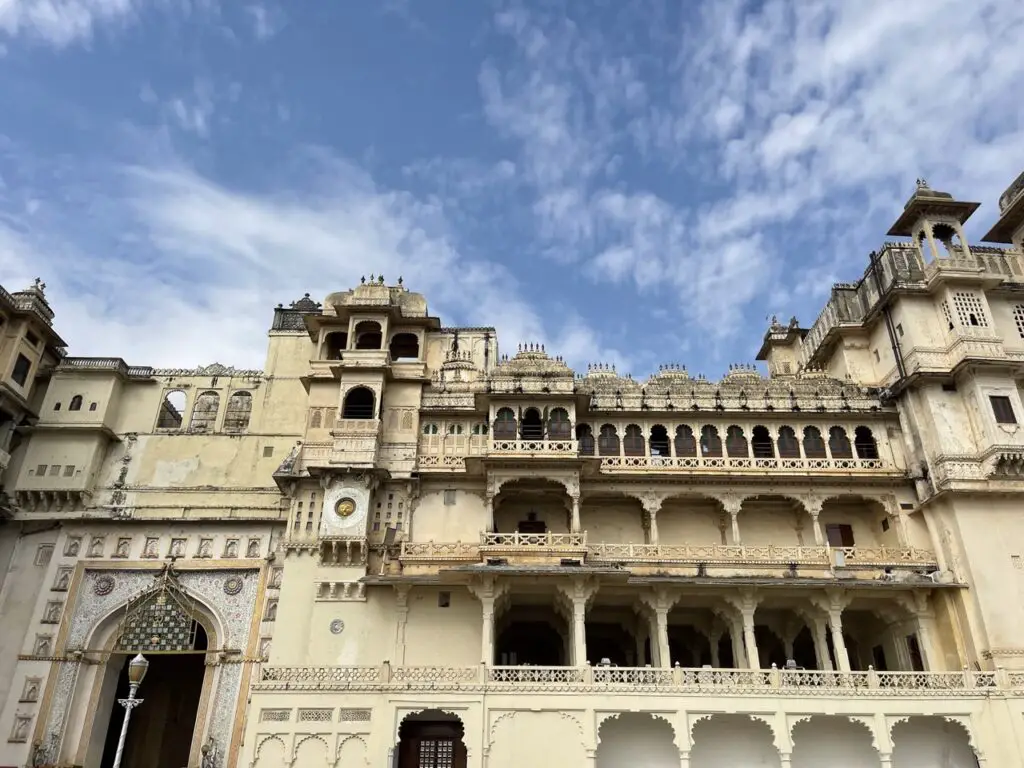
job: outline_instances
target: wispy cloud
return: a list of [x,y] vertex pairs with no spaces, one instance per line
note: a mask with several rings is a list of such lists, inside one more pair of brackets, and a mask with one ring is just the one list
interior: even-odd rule
[[360,168],[324,150],[307,151],[281,177],[274,195],[257,195],[222,186],[184,166],[114,168],[102,165],[65,182],[71,189],[91,175],[91,192],[103,190],[87,229],[55,200],[50,200],[45,214],[10,213],[0,224],[0,268],[18,284],[37,274],[48,275],[53,303],[60,308],[62,328],[77,354],[117,354],[143,364],[192,364],[217,358],[255,366],[262,365],[263,339],[275,303],[328,291],[318,276],[330,274],[330,290],[356,284],[372,271],[394,280],[401,274],[407,287],[427,294],[433,311],[456,323],[497,324],[506,343],[522,340],[545,342],[579,364],[595,359],[625,360],[624,356],[604,346],[578,318],[552,326],[523,296],[511,274],[500,264],[464,256],[439,204],[398,190],[381,188]]
[[0,4],[0,36],[14,37],[23,36],[62,48],[77,42],[90,40],[97,26],[125,22],[136,12],[136,3],[132,0],[3,0]]

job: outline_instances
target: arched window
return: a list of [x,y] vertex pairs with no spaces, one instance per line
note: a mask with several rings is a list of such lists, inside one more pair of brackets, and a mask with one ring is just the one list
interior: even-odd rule
[[83,397],[80,395],[74,395],[70,401],[68,411],[77,411],[81,410],[83,403]]
[[619,439],[615,426],[610,424],[605,424],[600,429],[598,440],[598,448],[600,456],[619,456]]
[[729,457],[740,458],[744,458],[749,456],[747,440],[741,427],[737,425],[733,425],[727,428],[726,443],[726,452]]
[[700,443],[702,456],[711,457],[722,457],[722,442],[718,432],[717,428],[711,425],[705,425],[701,430],[701,438]]
[[792,426],[782,426],[779,430],[777,443],[778,453],[781,458],[800,458],[800,453],[799,444]]
[[671,454],[668,433],[666,427],[662,425],[654,425],[651,430],[649,441],[650,445],[651,456],[669,457]]
[[162,402],[158,416],[157,429],[181,429],[183,422],[183,416],[186,405],[186,396],[183,390],[173,390],[166,393]]
[[323,351],[323,359],[330,360],[341,360],[343,351],[348,348],[348,332],[338,331],[327,334],[324,342]]
[[645,440],[641,428],[635,424],[631,424],[626,427],[623,443],[623,451],[625,456],[643,456],[645,453]]
[[760,425],[754,427],[751,439],[751,447],[754,458],[774,458],[775,454],[775,449],[771,435],[769,431],[766,427]]
[[806,458],[826,458],[827,456],[825,443],[819,429],[813,426],[807,426],[803,432],[803,444],[804,454]]
[[380,324],[373,321],[363,321],[356,324],[354,331],[356,340],[355,350],[377,350],[381,349],[382,343],[382,333]]
[[864,426],[860,426],[855,429],[855,437],[854,441],[857,457],[863,459],[879,459],[877,444],[869,427]]
[[568,413],[566,409],[562,408],[553,408],[549,415],[548,422],[548,438],[554,440],[561,440],[570,438],[572,431]]
[[389,348],[390,356],[393,361],[400,360],[418,360],[420,355],[419,352],[419,340],[415,333],[398,333],[391,337]]
[[219,393],[212,391],[208,391],[200,394],[197,398],[193,407],[189,429],[190,432],[210,432],[214,429],[219,407]]
[[375,395],[368,387],[359,386],[349,390],[344,399],[342,419],[373,419],[375,410]]
[[681,425],[676,428],[674,441],[675,445],[675,453],[676,457],[697,457],[697,451],[696,440],[691,427],[685,425]]
[[239,432],[247,429],[250,421],[252,406],[252,397],[250,391],[235,391],[228,400],[224,423],[224,430],[228,432]]
[[474,423],[472,429],[472,434],[478,436],[486,435],[488,431],[488,426],[486,422]]
[[509,408],[500,408],[496,414],[493,431],[493,437],[497,440],[514,440],[517,436],[517,425],[514,412]]
[[438,435],[438,426],[432,423],[424,424],[422,431],[424,435]]
[[833,426],[829,431],[829,450],[833,458],[853,458],[852,446],[845,430],[841,427],[837,426]]
[[54,411],[60,411],[61,409],[61,402],[56,402],[54,406]]
[[447,433],[452,436],[459,435],[463,434],[463,424],[449,424],[448,427]]
[[521,437],[525,440],[538,440],[543,439],[543,424],[539,410],[535,408],[528,408],[523,414],[521,424]]
[[580,455],[592,456],[595,452],[595,440],[592,431],[591,426],[587,424],[578,424],[575,431],[576,437],[579,443],[579,451]]

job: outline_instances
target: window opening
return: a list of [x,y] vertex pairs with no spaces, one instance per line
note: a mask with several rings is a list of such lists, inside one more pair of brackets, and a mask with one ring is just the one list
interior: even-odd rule
[[29,373],[31,366],[30,360],[22,354],[18,354],[15,364],[12,371],[11,378],[20,386],[24,387],[28,378]]
[[774,458],[775,454],[775,449],[770,432],[766,427],[758,425],[754,427],[751,440],[751,445],[754,458]]
[[844,428],[837,426],[833,426],[829,431],[829,449],[833,458],[853,458],[853,452],[851,443]]
[[358,350],[377,350],[381,349],[382,343],[382,333],[380,324],[374,321],[363,321],[356,324],[355,329],[356,344],[355,348]]
[[855,547],[852,525],[847,524],[828,524],[825,526],[827,541],[830,547]]
[[727,428],[726,445],[726,450],[729,457],[744,458],[749,456],[748,445],[742,428],[737,425],[733,425]]
[[237,391],[229,398],[225,414],[224,427],[225,431],[238,432],[246,430],[249,425],[252,407],[252,397],[249,391]]
[[681,425],[676,428],[674,441],[675,445],[675,453],[676,457],[696,457],[697,453],[696,439],[690,426],[686,425]]
[[1007,396],[990,396],[990,401],[996,422],[1002,424],[1016,424],[1017,422],[1010,398]]
[[375,395],[369,388],[359,386],[352,389],[346,394],[343,406],[342,419],[374,419]]
[[803,436],[803,443],[804,453],[807,458],[827,458],[826,446],[820,430],[817,427],[809,426],[804,429]]
[[668,433],[666,427],[662,425],[654,425],[651,429],[649,441],[651,456],[668,457],[671,455]]
[[722,457],[722,442],[717,428],[711,425],[705,425],[701,430],[701,439],[700,443],[702,456],[709,457]]
[[502,408],[497,411],[494,425],[493,434],[494,439],[499,440],[514,440],[517,436],[517,425],[514,412],[509,408]]
[[189,431],[194,432],[210,432],[214,429],[219,407],[219,393],[207,390],[198,396],[193,407]]
[[601,456],[618,456],[620,444],[615,426],[610,424],[605,424],[600,429],[598,440],[598,451]]
[[854,441],[857,457],[861,459],[879,459],[879,453],[875,439],[870,428],[864,426],[860,426],[855,429]]
[[645,455],[645,440],[640,426],[634,424],[626,426],[623,442],[623,451],[626,456],[641,456]]
[[593,456],[595,452],[595,441],[591,426],[587,424],[579,424],[576,428],[576,438],[579,442],[579,451],[580,455]]
[[83,397],[80,395],[74,395],[69,404],[69,411],[77,411],[81,410],[83,403]]
[[418,360],[420,356],[419,349],[419,339],[414,333],[397,333],[392,338],[389,347],[389,351],[392,361],[403,360]]
[[172,390],[167,393],[163,400],[158,417],[157,424],[157,429],[180,429],[183,423],[183,416],[186,405],[186,396],[183,390]]
[[539,410],[535,408],[528,408],[523,415],[521,426],[521,435],[523,440],[539,440],[543,438],[543,425]]
[[796,437],[794,429],[789,426],[782,426],[779,430],[777,443],[778,453],[781,458],[800,458],[800,453],[799,443]]
[[554,440],[560,440],[569,439],[571,435],[571,426],[568,412],[563,408],[555,408],[549,413],[548,424],[548,438]]

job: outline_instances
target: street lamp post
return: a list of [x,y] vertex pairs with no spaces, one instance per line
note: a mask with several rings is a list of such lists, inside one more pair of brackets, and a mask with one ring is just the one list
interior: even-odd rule
[[136,697],[136,693],[144,678],[148,669],[149,662],[140,652],[129,664],[128,674],[130,687],[128,698],[118,700],[119,704],[126,709],[112,768],[120,768],[130,717],[133,709],[144,701]]

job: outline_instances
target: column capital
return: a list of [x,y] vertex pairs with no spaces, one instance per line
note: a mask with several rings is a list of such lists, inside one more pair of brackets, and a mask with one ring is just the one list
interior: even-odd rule
[[741,495],[733,493],[728,493],[717,496],[717,499],[721,504],[724,510],[732,517],[736,517],[741,510],[745,497]]
[[597,583],[593,578],[584,576],[572,577],[570,584],[559,584],[558,588],[565,598],[575,606],[581,604],[586,605],[596,594],[598,587]]
[[408,609],[408,597],[411,590],[411,585],[399,583],[394,585],[396,600],[396,605],[400,610],[407,611]]
[[651,515],[656,515],[660,509],[667,495],[666,493],[646,492],[629,494],[642,503],[643,510]]
[[824,498],[815,494],[808,494],[800,497],[800,501],[809,515],[815,518],[819,516],[822,510],[824,502]]
[[725,596],[725,601],[738,611],[743,618],[753,616],[761,600],[761,596],[752,588],[741,588],[737,594]]
[[657,613],[662,613],[667,614],[679,600],[679,595],[663,587],[653,589],[650,593],[640,594],[640,601]]
[[492,603],[499,598],[507,591],[508,587],[507,583],[499,582],[494,576],[486,575],[466,586],[474,596],[483,603]]

